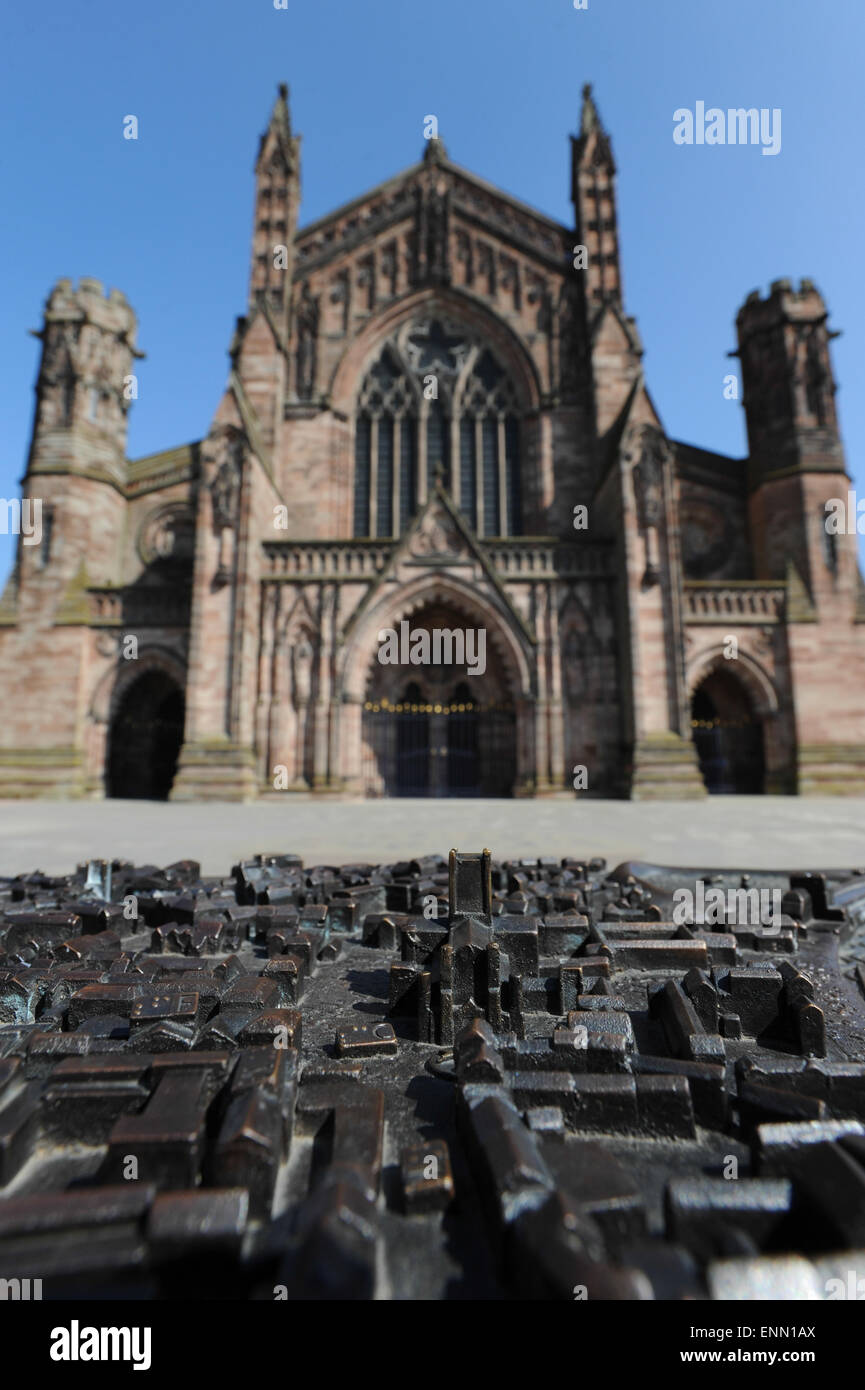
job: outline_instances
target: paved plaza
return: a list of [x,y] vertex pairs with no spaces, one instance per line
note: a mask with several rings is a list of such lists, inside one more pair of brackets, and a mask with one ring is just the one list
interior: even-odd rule
[[288,850],[300,854],[306,863],[388,862],[457,847],[471,852],[487,846],[496,858],[548,855],[602,855],[612,864],[632,858],[688,867],[855,868],[865,864],[865,798],[716,797],[694,802],[640,802],[577,800],[414,800],[348,801],[308,797],[244,804],[181,804],[137,801],[0,801],[0,875],[38,868],[50,873],[68,872],[87,858],[121,858],[163,865],[184,857],[200,860],[204,874],[227,873],[235,859],[260,851]]

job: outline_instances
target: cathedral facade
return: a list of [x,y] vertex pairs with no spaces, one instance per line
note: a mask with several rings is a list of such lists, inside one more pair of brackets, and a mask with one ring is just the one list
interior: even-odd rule
[[21,498],[40,524],[19,542],[17,562],[0,601],[0,796],[103,796],[242,800],[301,792],[363,796],[412,795],[699,797],[709,792],[844,793],[865,787],[865,599],[852,528],[829,534],[825,506],[850,488],[836,416],[826,308],[813,282],[780,280],[742,305],[732,377],[742,385],[749,456],[733,459],[668,437],[646,386],[639,332],[623,301],[613,153],[588,87],[571,153],[572,226],[556,223],[453,163],[435,136],[416,166],[299,230],[300,148],[281,87],[257,157],[249,303],[232,336],[228,384],[206,436],[142,459],[126,459],[126,419],[136,393],[136,317],[122,293],[89,279],[58,281],[45,306],[33,433]]

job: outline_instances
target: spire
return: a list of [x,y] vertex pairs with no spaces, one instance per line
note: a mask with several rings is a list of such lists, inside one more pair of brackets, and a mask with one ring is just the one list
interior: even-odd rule
[[592,93],[592,87],[591,83],[585,83],[582,89],[583,102],[580,123],[580,134],[585,137],[592,129],[601,127],[599,115]]
[[439,136],[434,136],[427,141],[423,156],[423,163],[441,164],[447,161],[447,151],[444,143]]
[[286,169],[290,170],[297,155],[297,141],[293,139],[289,103],[289,89],[287,84],[281,82],[278,87],[278,93],[267,130],[261,137],[256,163],[256,173],[258,173],[266,152],[270,159],[275,151],[279,151],[283,156]]
[[281,82],[278,86],[278,96],[274,108],[270,124],[278,123],[284,129],[286,134],[290,136],[291,130],[289,103],[289,88],[287,84]]
[[583,102],[581,111],[578,136],[572,137],[576,162],[583,165],[607,166],[611,173],[615,173],[610,140],[601,120],[590,83],[585,83],[582,89]]
[[589,259],[584,286],[589,305],[611,300],[621,303],[621,295],[615,190],[615,168],[609,136],[603,126],[594,98],[591,83],[582,87],[583,101],[578,135],[571,135],[571,197],[575,211],[576,242],[587,247]]
[[249,303],[252,309],[263,293],[283,320],[287,319],[293,259],[293,247],[300,195],[300,137],[293,135],[289,107],[289,88],[281,82],[268,126],[260,140],[255,166],[256,184],[254,223]]

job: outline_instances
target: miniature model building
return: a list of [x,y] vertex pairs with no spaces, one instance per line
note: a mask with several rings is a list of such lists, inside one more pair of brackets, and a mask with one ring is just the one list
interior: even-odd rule
[[167,866],[92,863],[65,877],[25,874],[0,880],[0,1277],[16,1299],[33,1279],[47,1298],[403,1299],[530,1298],[640,1300],[855,1299],[865,1279],[865,873],[718,873],[574,857],[496,862],[486,850],[379,865],[304,866],[296,854],[262,854],[208,878],[192,860]]

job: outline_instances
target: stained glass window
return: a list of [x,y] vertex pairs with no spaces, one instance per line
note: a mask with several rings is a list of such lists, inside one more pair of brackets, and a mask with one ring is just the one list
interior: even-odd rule
[[[401,532],[439,479],[453,495],[469,526],[481,535],[520,534],[522,528],[520,464],[520,413],[510,380],[489,349],[471,342],[461,330],[435,321],[407,326],[386,346],[367,373],[358,398],[355,427],[354,535],[388,537]],[[451,438],[455,438],[456,457],[451,458]]]

